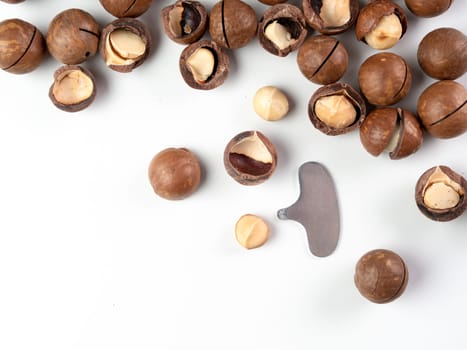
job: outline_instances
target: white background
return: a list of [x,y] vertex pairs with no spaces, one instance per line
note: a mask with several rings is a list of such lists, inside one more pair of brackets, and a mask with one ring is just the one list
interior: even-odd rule
[[[317,87],[299,73],[295,53],[281,59],[263,50],[256,39],[247,46],[230,53],[232,72],[222,87],[209,91],[192,90],[183,82],[178,69],[178,58],[183,46],[171,42],[162,31],[158,12],[171,2],[157,0],[142,18],[153,34],[154,48],[146,63],[128,75],[109,70],[98,56],[85,64],[97,77],[98,90],[95,102],[85,111],[73,114],[59,111],[47,96],[53,73],[60,65],[49,56],[37,70],[24,76],[0,72],[0,350],[143,349],[227,349],[388,349],[401,348],[458,349],[467,347],[466,323],[467,303],[467,214],[449,223],[436,223],[420,214],[414,202],[414,186],[419,176],[432,165],[445,164],[467,177],[467,134],[446,141],[426,136],[421,150],[404,160],[392,161],[386,155],[374,158],[363,149],[357,132],[335,137],[327,136],[314,129],[307,116],[307,102]],[[341,212],[341,238],[334,254],[321,259],[310,254],[303,228],[293,221],[278,221],[276,211],[293,203],[298,195],[298,166],[307,161],[321,161],[335,178]],[[400,254],[408,265],[410,276],[406,292],[394,302],[383,305],[372,304],[360,295],[352,283],[355,263],[365,252],[377,248],[391,249]],[[264,132],[278,149],[278,167],[272,178],[260,185],[248,188],[233,181],[224,170],[222,158],[225,145],[236,133],[255,129]],[[173,202],[155,196],[147,178],[147,166],[156,153],[169,146],[189,148],[199,156],[205,173],[200,189],[186,200]],[[446,14],[430,19],[419,19],[410,14],[407,35],[391,50],[404,56],[413,70],[413,85],[409,96],[398,105],[414,111],[418,94],[433,81],[421,72],[416,61],[416,47],[425,34],[436,27],[451,26],[466,32],[467,1],[457,0]],[[0,3],[1,19],[18,17],[34,23],[45,34],[52,18],[62,10],[76,6],[92,13],[102,26],[114,19],[95,1],[27,0],[19,5]],[[289,115],[279,122],[265,122],[252,111],[252,96],[262,85],[275,85],[288,94],[292,105]],[[236,243],[233,231],[236,220],[245,213],[259,214],[271,225],[271,237],[265,246],[249,252]],[[339,36],[349,51],[350,67],[342,80],[355,85],[358,66],[375,51],[356,41],[353,31]],[[249,0],[259,17],[267,6]],[[215,1],[203,2],[209,10]],[[467,85],[467,75],[458,81]]]

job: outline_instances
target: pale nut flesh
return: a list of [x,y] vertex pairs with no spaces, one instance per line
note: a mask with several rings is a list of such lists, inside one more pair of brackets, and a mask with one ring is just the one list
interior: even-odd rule
[[106,40],[106,65],[128,65],[133,63],[146,52],[146,44],[140,36],[127,29],[116,29],[109,34]]
[[397,147],[402,136],[403,130],[402,126],[400,121],[398,121],[391,138],[386,147],[385,150],[387,153],[391,153],[395,151]]
[[191,54],[188,58],[186,62],[192,73],[196,81],[202,83],[207,81],[214,71],[215,63],[215,59],[214,55],[211,50],[203,47],[200,47]]
[[235,236],[238,243],[244,247],[248,249],[252,249],[257,248],[261,246],[266,243],[269,238],[269,226],[264,220],[257,216],[252,214],[246,214],[241,217],[237,222],[235,226]]
[[273,157],[268,149],[255,131],[251,136],[244,138],[237,143],[231,148],[230,152],[246,156],[257,161],[264,163],[273,163]]
[[343,95],[334,95],[330,96],[325,96],[318,99],[315,104],[314,109],[317,118],[330,127],[338,129],[347,127],[355,121],[357,116],[357,112],[353,104],[349,100],[348,98]]
[[390,14],[392,15],[383,16],[379,21],[373,30],[365,36],[365,40],[368,45],[374,49],[383,50],[393,47],[399,40],[401,38],[403,30],[401,22],[398,16],[394,14]]
[[460,185],[452,180],[442,171],[440,167],[437,167],[434,172],[430,176],[423,190],[423,199],[424,203],[429,209],[442,210],[453,208],[460,202],[460,196],[464,194]]
[[320,11],[320,17],[323,21],[326,27],[339,27],[344,25],[349,22],[351,17],[350,6],[350,0],[322,0],[322,5]]
[[94,89],[94,85],[90,77],[81,71],[77,70],[63,72],[63,74],[57,77],[52,90],[53,95],[58,102],[64,105],[72,105],[77,104],[86,100],[92,95]]
[[259,116],[265,120],[270,121],[275,121],[283,118],[287,114],[289,109],[289,105],[287,97],[284,93],[277,88],[272,86],[266,86],[259,89],[255,94],[253,101],[253,106],[255,111]]
[[292,34],[288,31],[286,27],[282,25],[276,20],[266,26],[265,31],[265,37],[272,42],[275,46],[281,50],[285,49],[293,45],[297,40],[292,38]]

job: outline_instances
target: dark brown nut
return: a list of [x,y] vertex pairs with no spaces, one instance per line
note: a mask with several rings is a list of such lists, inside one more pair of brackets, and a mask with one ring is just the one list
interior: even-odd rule
[[448,10],[452,3],[452,0],[433,0],[429,1],[423,0],[405,0],[405,4],[410,11],[417,16],[422,17],[432,17],[437,16],[443,13]]
[[355,21],[359,12],[359,7],[358,0],[303,0],[302,3],[303,12],[308,25],[323,34],[336,34],[341,33],[349,29]]
[[83,110],[87,107],[94,101],[96,93],[96,86],[95,79],[92,73],[85,68],[75,65],[67,65],[61,67],[54,72],[54,81],[49,90],[49,97],[55,106],[64,111],[69,112],[75,112]]
[[298,66],[303,75],[308,79],[314,83],[324,85],[333,83],[340,79],[346,72],[348,64],[348,54],[344,45],[336,39],[332,37],[324,35],[320,35],[310,37],[302,44],[298,50],[297,59]]
[[272,6],[278,4],[287,2],[287,0],[258,0],[262,3],[266,5],[268,5]]
[[199,1],[179,0],[172,5],[164,7],[161,11],[161,18],[165,34],[172,40],[180,44],[190,44],[200,39],[204,34],[206,30],[208,21],[207,22],[208,16],[206,8]]
[[127,73],[143,64],[150,52],[152,42],[150,32],[144,23],[134,18],[122,18],[114,20],[103,28],[99,48],[100,55],[103,59],[108,67],[115,71],[123,73]]
[[209,32],[213,40],[220,46],[224,48],[231,48],[233,49],[242,47],[249,43],[256,35],[258,24],[257,16],[253,8],[248,4],[240,0],[221,0],[215,4],[211,10],[209,18]]
[[306,23],[301,9],[291,4],[277,4],[267,9],[260,20],[258,35],[259,41],[263,48],[275,55],[281,57],[287,56],[291,52],[299,48],[304,41],[307,35]]
[[415,190],[415,200],[418,207],[423,214],[430,219],[443,222],[450,221],[462,215],[467,210],[467,180],[447,166],[440,165],[431,168],[424,172],[416,183]]
[[128,17],[137,17],[141,15],[148,10],[152,3],[152,0],[100,0],[101,5],[105,8],[105,10],[114,16],[119,18]]
[[195,154],[186,148],[173,148],[171,147],[163,150],[154,156],[149,166],[148,174],[151,186],[156,194],[161,197],[170,200],[178,200],[185,199],[196,191],[200,185],[202,172],[199,161]]
[[445,139],[459,136],[467,131],[467,89],[461,84],[454,81],[447,80],[434,83],[425,89],[419,97],[417,104],[417,112],[427,132],[434,137]]
[[373,156],[377,156],[386,151],[389,155],[390,159],[397,160],[408,156],[416,152],[422,144],[423,140],[423,133],[417,117],[411,113],[400,108],[381,108],[374,110],[368,114],[360,128],[360,140],[365,149]]
[[12,4],[20,3],[26,0],[1,0],[1,1]]
[[405,97],[409,91],[412,80],[412,76],[411,71],[405,60],[400,56],[393,53],[386,52],[376,54],[371,56],[364,61],[361,66],[358,73],[358,79],[361,91],[370,104],[381,106],[387,106],[397,103]]
[[41,64],[46,50],[44,37],[38,29],[33,25],[20,19],[8,19],[0,22],[0,68],[8,72],[16,74],[23,74],[31,72]]
[[394,2],[386,0],[377,0],[369,3],[361,9],[356,22],[355,30],[357,39],[364,42],[374,49],[383,50],[393,47],[402,37],[405,33],[407,29],[407,18],[403,9]]
[[57,60],[63,63],[72,65],[81,63],[94,56],[97,51],[99,42],[99,25],[91,14],[80,9],[73,8],[64,11],[55,16],[49,25],[46,37],[47,48],[52,56]]
[[356,265],[354,279],[355,285],[362,296],[372,302],[381,304],[390,302],[398,298],[405,290],[408,280],[408,270],[406,264],[400,256],[392,251],[384,249],[377,249],[368,252],[360,258]]
[[433,78],[441,80],[453,80],[462,76],[467,70],[467,37],[459,30],[452,28],[439,28],[430,32],[423,38],[418,47],[417,56],[418,62],[423,71],[428,75]]
[[224,165],[227,172],[234,180],[243,185],[256,185],[261,183],[268,179],[273,173],[277,164],[277,154],[274,145],[265,135],[258,131],[245,131],[235,136],[227,145],[224,152]]
[[206,90],[211,90],[223,84],[229,73],[229,57],[214,41],[208,40],[201,40],[186,47],[182,52],[179,61],[179,66],[181,74],[185,82],[191,87],[195,89]]
[[360,126],[366,117],[366,106],[365,102],[359,93],[350,85],[343,83],[335,83],[318,88],[310,99],[308,106],[308,115],[314,127],[325,134],[333,136],[343,134],[354,130]]

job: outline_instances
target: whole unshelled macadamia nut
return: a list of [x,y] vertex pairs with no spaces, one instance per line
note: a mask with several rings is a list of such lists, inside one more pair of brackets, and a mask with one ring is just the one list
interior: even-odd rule
[[129,17],[137,17],[141,15],[148,10],[152,3],[152,0],[100,0],[100,2],[107,12],[118,18]]
[[359,260],[356,265],[354,279],[355,285],[362,296],[375,303],[388,303],[398,298],[405,290],[408,280],[408,269],[401,257],[392,251],[384,249],[377,249],[364,254]]
[[430,168],[421,175],[415,187],[415,200],[418,207],[425,216],[436,221],[450,221],[462,215],[467,210],[467,182],[464,177],[457,173],[447,166],[440,165]]
[[148,173],[150,182],[155,193],[161,197],[170,200],[178,200],[186,198],[195,192],[199,187],[201,179],[201,167],[198,158],[189,150],[185,148],[167,148],[155,155],[150,164]]
[[0,68],[10,73],[19,74],[23,74],[31,72],[39,66],[43,60],[44,55],[46,50],[44,37],[38,29],[33,25],[21,19],[8,19],[0,22]]
[[80,9],[73,8],[64,11],[55,16],[49,25],[46,37],[47,48],[52,56],[59,61],[63,63],[72,65],[79,64],[94,56],[98,49],[100,33],[98,24],[92,15],[87,12]]
[[454,0],[432,0],[428,1],[424,0],[405,0],[406,5],[411,12],[417,16],[422,17],[432,17],[437,16],[443,13],[448,10]]
[[257,248],[265,244],[269,238],[269,226],[263,219],[258,216],[251,214],[247,214],[240,217],[235,226],[235,236],[238,243],[247,249],[252,249]]
[[288,113],[289,107],[288,98],[282,91],[275,87],[271,86],[265,86],[259,89],[258,89],[254,96],[253,101],[253,106],[255,111],[259,116],[265,120],[270,121],[275,121],[281,119]]

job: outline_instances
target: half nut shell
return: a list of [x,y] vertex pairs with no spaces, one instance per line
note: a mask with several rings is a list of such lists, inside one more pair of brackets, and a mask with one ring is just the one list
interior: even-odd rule
[[302,3],[303,12],[308,25],[322,34],[331,35],[342,33],[350,28],[357,18],[359,11],[359,7],[358,0],[348,0],[344,1],[340,0],[303,0]]

